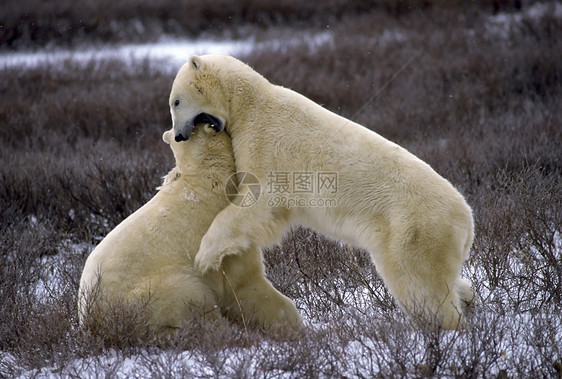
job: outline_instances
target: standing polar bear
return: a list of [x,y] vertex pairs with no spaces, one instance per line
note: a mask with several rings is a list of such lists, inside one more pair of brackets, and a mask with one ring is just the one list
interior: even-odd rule
[[211,317],[218,317],[221,313],[231,319],[245,322],[269,330],[301,326],[301,318],[293,302],[277,291],[265,277],[261,251],[254,245],[249,244],[242,257],[236,256],[225,258],[220,270],[202,275],[194,269],[193,262],[202,237],[217,214],[229,204],[223,187],[235,169],[230,138],[224,133],[217,133],[208,125],[198,125],[188,143],[175,143],[171,130],[164,133],[163,140],[171,145],[177,165],[167,176],[158,193],[147,203],[111,231],[89,256],[86,262],[80,283],[79,313],[82,325],[88,317],[99,314],[104,315],[103,307],[121,304],[146,303],[144,310],[149,329],[165,336],[199,312]]
[[[188,139],[195,124],[204,121],[226,131],[231,137],[237,170],[254,174],[263,186],[262,195],[252,207],[227,206],[215,219],[203,238],[194,266],[204,273],[216,270],[225,257],[244,253],[253,244],[264,247],[277,242],[290,225],[298,224],[310,227],[328,236],[368,251],[385,283],[403,308],[411,315],[437,316],[443,328],[457,328],[466,325],[463,313],[472,303],[474,297],[470,284],[460,278],[461,268],[469,252],[473,238],[473,221],[471,209],[458,191],[428,165],[404,149],[362,126],[333,113],[294,91],[272,84],[248,66],[232,57],[209,55],[192,57],[179,71],[169,96],[176,142]],[[296,184],[280,198],[271,188],[276,178],[289,174],[301,176],[308,173],[310,184],[318,184],[311,194]],[[333,185],[321,187],[321,174],[332,175]],[[290,206],[290,199],[299,198]]]

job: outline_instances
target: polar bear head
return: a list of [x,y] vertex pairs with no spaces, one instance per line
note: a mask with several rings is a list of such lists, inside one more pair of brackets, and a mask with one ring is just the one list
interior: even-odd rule
[[259,88],[258,82],[267,80],[242,62],[232,57],[219,55],[192,56],[188,62],[181,67],[174,81],[170,95],[169,102],[173,125],[174,135],[176,142],[184,141],[190,138],[194,126],[200,123],[208,124],[217,132],[222,131],[240,109],[252,101],[252,88]]
[[214,127],[208,124],[195,125],[189,141],[180,143],[175,141],[173,137],[174,133],[173,129],[166,131],[162,136],[163,140],[170,145],[176,161],[176,167],[168,175],[165,179],[164,184],[180,176],[197,176],[201,178],[205,176],[221,177],[226,175],[227,177],[235,171],[235,167],[231,139],[225,132],[216,132]]

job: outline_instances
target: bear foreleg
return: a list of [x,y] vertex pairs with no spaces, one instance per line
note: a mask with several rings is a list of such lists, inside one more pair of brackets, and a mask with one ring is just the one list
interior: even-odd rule
[[231,204],[218,214],[202,239],[199,250],[194,261],[194,267],[202,273],[212,270],[218,270],[225,256],[241,254],[252,246],[260,248],[267,247],[279,241],[282,235],[289,226],[287,209],[269,207],[264,200],[251,207],[243,208]]

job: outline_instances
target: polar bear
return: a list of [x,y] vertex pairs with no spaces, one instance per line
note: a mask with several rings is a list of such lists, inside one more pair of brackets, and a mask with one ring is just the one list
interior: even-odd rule
[[289,89],[274,85],[241,61],[226,55],[192,56],[178,71],[169,99],[176,142],[188,139],[195,124],[202,121],[209,122],[219,130],[224,129],[231,137],[237,171],[254,174],[262,186],[261,196],[252,207],[241,207],[231,204],[219,213],[203,238],[194,266],[202,272],[211,272],[219,267],[225,257],[244,253],[253,244],[263,247],[276,243],[289,226],[299,224],[313,229],[327,236],[368,251],[378,271],[388,288],[404,310],[422,321],[437,320],[439,326],[450,329],[465,327],[466,321],[463,314],[472,305],[474,296],[470,284],[460,277],[462,265],[466,259],[473,240],[473,222],[472,211],[461,194],[427,164],[403,148],[362,126],[329,111],[305,97]]
[[224,260],[220,270],[201,275],[193,268],[193,261],[202,237],[217,214],[229,204],[223,187],[235,169],[230,139],[225,132],[217,133],[208,125],[197,125],[188,143],[175,143],[171,129],[163,134],[163,140],[171,145],[177,165],[166,177],[163,185],[153,198],[112,230],[87,258],[80,283],[79,313],[82,325],[86,316],[98,313],[101,304],[146,302],[145,307],[149,330],[167,336],[197,312],[202,312],[209,317],[217,317],[221,314],[232,320],[278,332],[301,327],[301,317],[292,301],[277,291],[265,277],[261,251],[254,245],[248,245],[243,257],[233,256]]

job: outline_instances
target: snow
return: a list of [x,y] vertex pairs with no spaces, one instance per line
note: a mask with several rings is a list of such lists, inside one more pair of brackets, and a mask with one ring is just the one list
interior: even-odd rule
[[[78,358],[65,362],[63,367],[55,363],[37,370],[28,370],[21,366],[18,378],[94,377],[107,376],[118,378],[141,377],[236,377],[241,375],[251,377],[262,369],[264,356],[276,356],[285,357],[292,354],[292,345],[277,341],[265,340],[261,343],[245,347],[227,347],[211,355],[194,350],[179,351],[156,348],[144,348],[132,353],[121,350],[109,349],[102,354]],[[373,335],[373,330],[380,331],[385,321],[376,315],[379,310],[373,308],[371,292],[361,286],[352,291],[346,290],[343,297],[346,305],[338,310],[341,315],[341,324],[337,326],[357,330],[357,325],[365,325],[365,332],[340,345],[334,345],[329,348],[337,351],[340,373],[346,373],[351,377],[358,376],[369,377],[375,372],[389,368],[392,363],[389,358],[399,354],[408,358],[409,372],[416,372],[420,363],[427,361],[428,338],[425,334],[408,328],[391,332],[402,334],[401,341],[408,340],[409,351],[396,352],[392,350],[400,347],[388,342],[384,335]],[[542,359],[532,354],[537,351],[535,326],[550,318],[548,314],[518,313],[507,308],[504,314],[499,315],[485,314],[484,318],[493,317],[502,329],[509,330],[506,324],[523,325],[516,334],[504,335],[494,342],[498,344],[492,350],[497,356],[497,368],[509,370],[509,362],[520,357],[527,359]],[[85,249],[90,251],[93,246],[66,241],[59,247],[59,254],[42,258],[44,265],[43,279],[38,285],[36,293],[39,301],[46,302],[64,291],[64,266],[69,256],[83,253]],[[453,353],[457,351],[468,351],[473,344],[488,343],[484,335],[480,341],[473,341],[470,336],[457,331],[443,331],[439,342]],[[334,326],[326,321],[322,315],[315,315],[302,302],[299,306],[307,329],[319,335],[329,333]],[[18,359],[12,355],[0,351],[0,366],[14,367]],[[294,376],[291,370],[285,371],[281,365],[275,372],[277,378],[288,378]],[[334,358],[321,349],[315,355],[320,361]],[[466,272],[476,276],[485,277],[478,267],[471,266]],[[345,278],[330,278],[337,282],[334,286],[346,289]],[[560,328],[555,338],[562,339],[562,328]],[[555,238],[558,243],[562,239],[558,233]]]
[[222,54],[233,55],[242,54],[250,50],[253,44],[250,40],[230,41],[196,40],[172,39],[166,37],[155,43],[139,44],[130,44],[114,46],[78,48],[70,50],[66,49],[40,50],[35,52],[21,52],[0,54],[0,67],[8,67],[23,66],[34,67],[40,64],[49,64],[53,65],[66,60],[72,60],[83,62],[94,60],[119,59],[128,64],[146,59],[157,60],[172,60],[171,64],[179,65],[183,63],[193,54]]
[[199,200],[194,193],[187,189],[185,189],[184,192],[184,198],[186,201],[198,203],[199,201]]
[[65,277],[68,273],[69,262],[72,258],[80,255],[85,251],[92,251],[95,246],[85,243],[76,244],[68,240],[62,242],[58,249],[59,253],[55,255],[46,255],[41,258],[41,271],[34,291],[35,297],[38,303],[47,304],[50,300],[62,297],[64,293],[68,291],[68,281]]
[[164,69],[172,68],[176,70],[193,55],[204,54],[219,54],[237,56],[246,54],[255,49],[265,48],[284,51],[304,44],[311,49],[315,49],[333,40],[332,34],[328,31],[315,34],[302,34],[287,39],[283,38],[276,38],[257,42],[252,38],[236,40],[188,39],[171,38],[166,36],[161,38],[157,43],[132,44],[98,47],[80,47],[73,49],[46,49],[30,52],[24,52],[4,53],[0,54],[0,69],[5,68],[26,66],[33,67],[46,64],[53,65],[66,61],[72,61],[84,63],[113,59],[118,59],[129,65],[146,60],[162,63]]
[[536,3],[529,7],[523,9],[522,12],[516,13],[499,13],[496,15],[489,17],[486,26],[487,31],[490,35],[504,39],[508,38],[513,27],[522,23],[525,18],[536,20],[549,15],[555,18],[562,18],[562,4],[555,2],[550,3]]

